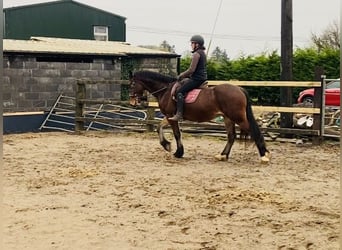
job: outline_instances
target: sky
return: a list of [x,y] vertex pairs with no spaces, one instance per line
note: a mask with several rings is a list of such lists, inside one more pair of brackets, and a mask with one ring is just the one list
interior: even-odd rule
[[[280,54],[281,40],[281,0],[175,0],[171,1],[155,0],[75,0],[78,2],[122,16],[126,18],[126,41],[135,46],[144,45],[159,45],[164,41],[175,47],[176,54],[186,55],[191,49],[189,40],[192,35],[199,34],[203,36],[209,54],[217,47],[226,52],[230,59],[237,58],[242,55],[256,55],[276,50]],[[319,35],[330,25],[334,22],[340,23],[340,0],[292,0],[293,14],[293,49],[309,47],[311,34]],[[3,0],[3,8],[19,6],[36,3],[51,2],[44,0]]]

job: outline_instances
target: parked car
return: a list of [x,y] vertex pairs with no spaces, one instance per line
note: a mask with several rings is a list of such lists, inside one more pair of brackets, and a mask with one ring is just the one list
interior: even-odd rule
[[[326,84],[325,95],[325,105],[330,106],[340,106],[340,80],[336,80],[330,82]],[[297,100],[298,103],[313,103],[314,92],[314,88],[312,88],[301,91]]]

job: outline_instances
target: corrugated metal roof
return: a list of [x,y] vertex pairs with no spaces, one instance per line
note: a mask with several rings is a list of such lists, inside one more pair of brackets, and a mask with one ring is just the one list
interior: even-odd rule
[[125,42],[103,41],[59,38],[45,37],[31,37],[31,40],[23,40],[3,39],[3,51],[6,52],[38,53],[57,54],[69,54],[92,55],[113,55],[117,56],[134,55],[156,55],[177,57],[178,55],[173,53],[145,48],[130,45],[130,44]]

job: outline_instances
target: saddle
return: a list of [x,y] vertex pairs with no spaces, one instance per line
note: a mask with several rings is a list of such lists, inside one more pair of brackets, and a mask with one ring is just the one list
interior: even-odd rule
[[[201,89],[208,87],[208,81],[204,81],[199,87],[192,90],[187,93],[184,98],[185,103],[194,103],[198,96],[201,91]],[[176,93],[178,89],[182,86],[182,83],[178,81],[173,85],[173,86],[171,90],[171,95],[173,100],[176,101],[175,93]]]

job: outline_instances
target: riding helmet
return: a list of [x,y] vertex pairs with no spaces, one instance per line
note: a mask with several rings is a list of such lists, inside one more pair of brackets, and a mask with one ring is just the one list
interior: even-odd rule
[[204,44],[204,40],[202,36],[200,35],[193,35],[190,40],[191,42],[195,42],[199,44],[201,46],[205,45]]

